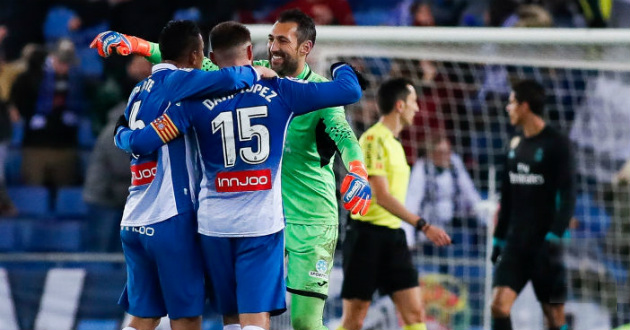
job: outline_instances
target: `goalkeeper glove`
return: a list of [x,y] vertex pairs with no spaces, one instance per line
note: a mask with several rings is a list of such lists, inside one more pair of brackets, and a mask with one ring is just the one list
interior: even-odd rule
[[352,69],[356,76],[359,84],[362,90],[366,90],[367,87],[369,87],[369,81],[353,66],[345,62],[337,62],[333,64],[332,64],[330,68],[331,75],[334,79],[336,71],[337,68],[343,66],[343,65],[347,65]]
[[371,201],[371,189],[367,179],[368,177],[366,169],[361,161],[356,160],[349,163],[349,172],[344,179],[341,186],[341,190],[343,206],[353,214],[365,215],[369,208]]
[[94,39],[90,45],[90,48],[96,48],[100,57],[107,57],[111,55],[113,49],[115,49],[118,54],[125,56],[131,54],[135,54],[147,57],[151,56],[151,46],[149,42],[143,39],[133,36],[129,36],[113,31],[106,31],[101,33]]

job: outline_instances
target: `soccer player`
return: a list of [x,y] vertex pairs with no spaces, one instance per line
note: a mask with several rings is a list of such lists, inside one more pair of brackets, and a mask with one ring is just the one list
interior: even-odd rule
[[412,123],[414,115],[418,111],[417,96],[415,89],[409,80],[401,78],[384,81],[377,93],[377,101],[381,115],[380,120],[363,134],[359,141],[365,155],[367,171],[375,202],[364,216],[353,215],[343,247],[343,265],[344,279],[342,287],[343,309],[342,323],[338,330],[361,330],[375,289],[390,296],[401,315],[404,325],[403,330],[425,330],[424,313],[418,279],[418,274],[412,263],[411,255],[408,249],[405,234],[401,226],[401,220],[413,225],[417,230],[421,230],[436,246],[450,245],[450,237],[441,229],[433,225],[406,209],[404,205],[408,184],[410,171],[403,148],[397,138],[401,130]]
[[[152,330],[158,325],[161,317],[168,314],[173,330],[201,329],[201,316],[204,305],[204,277],[200,247],[196,235],[197,224],[194,209],[195,179],[187,174],[193,165],[185,163],[186,155],[195,153],[194,143],[187,137],[179,140],[152,153],[131,158],[132,181],[121,224],[121,237],[127,268],[127,282],[119,302],[132,317],[127,329]],[[257,72],[251,67],[230,68],[215,72],[205,72],[198,70],[203,60],[203,41],[196,25],[190,21],[171,21],[160,34],[160,46],[163,56],[163,63],[153,66],[152,75],[138,84],[130,96],[124,118],[132,128],[142,128],[163,113],[171,102],[176,102],[186,97],[217,96],[253,85],[258,78]]]
[[[329,278],[338,236],[338,214],[335,179],[332,166],[335,154],[339,153],[349,174],[344,178],[345,183],[364,175],[363,155],[355,135],[346,120],[342,106],[323,109],[297,117],[291,123],[288,129],[282,166],[283,198],[286,223],[287,289],[291,294],[291,323],[295,330],[318,330],[327,329],[323,325],[323,310],[329,287]],[[327,81],[323,77],[312,71],[306,61],[315,43],[316,33],[314,21],[300,10],[288,10],[281,14],[269,34],[268,45],[269,61],[257,61],[253,63],[272,67],[279,75],[315,82]],[[159,59],[159,50],[156,46],[138,38],[129,43],[98,38],[94,40],[102,44],[101,56],[107,56],[115,49],[119,54],[126,55],[133,53],[144,55],[151,61]],[[348,201],[348,185],[344,184],[341,191],[344,207],[354,213],[366,212],[368,204]],[[203,70],[212,70],[217,67],[209,60],[205,60]]]
[[568,226],[574,210],[575,200],[572,154],[569,139],[547,125],[542,118],[546,94],[540,84],[532,80],[525,80],[514,84],[506,108],[512,125],[520,128],[522,132],[514,136],[509,143],[501,189],[502,194],[497,226],[494,233],[492,261],[496,263],[493,286],[492,310],[492,330],[511,330],[510,310],[517,296],[527,282],[531,280],[538,300],[541,305],[550,330],[567,329],[564,312],[564,304],[567,294],[566,271],[562,261],[560,242]]
[[[287,127],[293,116],[324,107],[356,102],[361,94],[357,77],[348,65],[342,64],[331,67],[334,82],[310,83],[288,79],[263,80],[248,89],[227,97],[183,102],[171,105],[164,115],[142,130],[119,128],[116,138],[117,145],[138,154],[150,152],[164,143],[172,142],[181,134],[194,129],[199,143],[203,174],[199,196],[198,221],[206,267],[212,281],[219,310],[224,315],[237,315],[244,330],[269,329],[269,315],[285,310],[285,287],[283,262],[284,234],[280,166]],[[212,59],[221,67],[251,64],[252,48],[249,32],[243,25],[235,22],[226,22],[218,25],[211,31]],[[358,176],[346,184],[350,185],[348,199],[363,205],[369,199],[370,191],[366,176]]]

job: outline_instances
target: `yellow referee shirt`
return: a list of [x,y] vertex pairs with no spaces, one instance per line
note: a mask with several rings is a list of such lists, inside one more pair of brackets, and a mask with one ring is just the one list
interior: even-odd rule
[[[386,177],[389,187],[390,194],[403,204],[405,201],[410,173],[410,169],[406,161],[406,157],[401,143],[396,139],[391,131],[383,123],[379,122],[370,128],[360,137],[359,142],[364,154],[366,168],[369,176],[382,176]],[[365,216],[358,216],[352,215],[353,219],[369,222],[375,225],[385,226],[394,229],[400,228],[402,220],[392,214],[380,206],[374,196],[368,212]]]

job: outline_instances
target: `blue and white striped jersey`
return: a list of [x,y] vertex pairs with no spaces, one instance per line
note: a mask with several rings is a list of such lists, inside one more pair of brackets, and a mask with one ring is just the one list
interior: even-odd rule
[[281,190],[281,163],[286,130],[293,116],[323,108],[356,102],[362,95],[356,76],[350,66],[340,66],[335,73],[335,80],[331,82],[315,83],[291,79],[281,79],[261,80],[248,89],[226,97],[200,100],[187,100],[170,106],[161,117],[151,123],[150,127],[140,130],[121,129],[121,142],[132,151],[141,154],[149,153],[163,144],[178,141],[176,137],[194,130],[198,139],[201,157],[202,173],[197,213],[200,233],[207,236],[228,237],[252,237],[272,234],[284,228],[284,220]]
[[[133,154],[130,161],[132,176],[132,180],[121,224],[125,226],[144,226],[165,220],[179,214],[195,209],[198,170],[194,161],[197,157],[197,146],[190,136],[186,135],[150,153],[141,155]],[[188,97],[217,97],[250,86],[258,79],[258,73],[250,66],[228,68],[213,72],[190,69],[178,69],[174,65],[162,63],[153,67],[151,76],[136,85],[129,98],[125,114],[131,129],[141,129],[161,115],[170,104]],[[117,146],[121,146],[118,133],[115,140]]]

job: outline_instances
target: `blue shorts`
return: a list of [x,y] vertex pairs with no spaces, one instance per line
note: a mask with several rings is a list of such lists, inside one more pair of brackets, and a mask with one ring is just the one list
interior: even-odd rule
[[172,319],[201,316],[203,312],[205,299],[203,262],[197,230],[197,224],[194,212],[189,212],[171,218],[162,222],[146,226],[121,228],[121,237],[127,268],[127,282],[118,303],[131,315],[146,318],[161,317],[167,315]]
[[207,272],[211,280],[216,304],[219,314],[227,315],[268,312],[272,315],[279,315],[286,310],[285,292],[286,288],[284,269],[284,229],[274,234],[258,237],[215,237],[200,235]]

